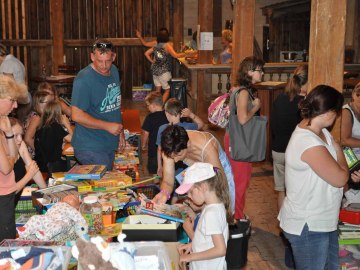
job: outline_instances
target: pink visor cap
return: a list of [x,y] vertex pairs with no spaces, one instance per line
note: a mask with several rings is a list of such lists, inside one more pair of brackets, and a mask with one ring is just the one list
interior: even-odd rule
[[182,183],[175,191],[176,193],[181,195],[186,193],[190,190],[194,183],[200,182],[213,177],[216,175],[214,168],[211,164],[208,163],[196,162],[185,170],[184,175],[184,179]]

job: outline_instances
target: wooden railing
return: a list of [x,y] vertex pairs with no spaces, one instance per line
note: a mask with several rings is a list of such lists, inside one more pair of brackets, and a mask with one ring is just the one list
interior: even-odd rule
[[[205,69],[206,74],[211,74],[211,81],[212,79],[211,88],[212,89],[211,94],[212,96],[221,94],[230,89],[231,85],[231,65],[183,65],[184,68],[189,70],[181,72],[183,77],[184,76],[190,79],[189,72],[197,70]],[[280,81],[287,82],[291,77],[293,72],[298,65],[307,63],[296,62],[294,63],[266,63],[264,67],[264,81]],[[345,72],[357,75],[356,78],[360,78],[360,64],[345,64],[344,69]],[[354,86],[352,81],[347,80],[347,76],[345,74],[344,79],[344,92],[351,90]]]

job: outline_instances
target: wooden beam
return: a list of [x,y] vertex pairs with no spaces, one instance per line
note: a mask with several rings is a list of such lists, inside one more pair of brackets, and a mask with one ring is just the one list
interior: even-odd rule
[[[108,40],[112,42],[114,46],[143,46],[138,38],[105,38]],[[64,46],[69,47],[89,46],[91,46],[93,41],[93,40],[82,39],[78,39],[78,40],[75,39],[67,40],[68,39],[64,40]],[[155,39],[156,41],[156,37],[146,37],[148,38],[143,38],[147,41],[151,41]]]
[[232,85],[236,85],[236,76],[240,63],[245,57],[253,55],[254,49],[254,40],[255,0],[237,0],[234,6],[234,21],[233,32],[232,45],[233,43],[232,52],[232,75],[231,77]]
[[52,74],[57,75],[58,73],[58,66],[64,63],[64,23],[63,4],[63,0],[50,0],[50,18],[52,37],[53,41],[52,56]]
[[44,47],[53,45],[51,40],[25,40],[27,39],[21,40],[14,39],[12,40],[2,40],[1,43],[7,46],[15,46],[34,47]]
[[[326,84],[335,88],[342,93],[343,85],[344,57],[346,16],[347,0],[312,0],[311,7],[310,35],[309,64],[309,90],[320,84]],[[338,120],[333,129],[333,136],[340,139],[340,126]]]
[[[213,0],[199,0],[198,3],[198,23],[200,26],[200,33],[203,32],[213,32]],[[200,44],[198,44],[198,63],[201,64],[208,64],[212,63],[213,52],[210,50],[200,50]]]

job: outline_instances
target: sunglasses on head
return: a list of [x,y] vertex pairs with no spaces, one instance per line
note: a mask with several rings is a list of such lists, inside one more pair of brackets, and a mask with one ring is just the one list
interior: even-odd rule
[[93,47],[99,49],[104,50],[108,49],[112,49],[113,45],[110,43],[98,42],[94,44]]

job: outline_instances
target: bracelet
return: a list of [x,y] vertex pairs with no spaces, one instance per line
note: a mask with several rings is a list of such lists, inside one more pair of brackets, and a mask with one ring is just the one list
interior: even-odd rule
[[171,196],[170,192],[164,189],[162,189],[161,188],[160,193],[163,193],[167,196],[167,200],[169,200]]
[[14,134],[13,134],[9,136],[8,137],[5,133],[5,138],[8,139],[13,139],[15,137]]

